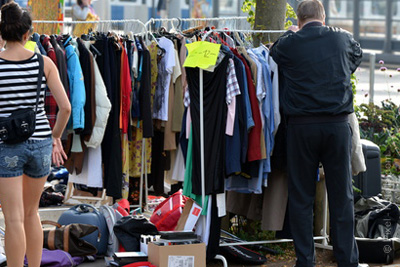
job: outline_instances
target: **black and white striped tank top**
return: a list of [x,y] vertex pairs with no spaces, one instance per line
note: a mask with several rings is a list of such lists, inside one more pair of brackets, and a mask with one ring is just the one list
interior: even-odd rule
[[[30,108],[35,109],[37,88],[37,84],[39,68],[39,63],[37,55],[35,53],[31,58],[21,61],[11,61],[0,58],[0,117],[8,117],[13,111],[24,108]],[[43,75],[41,88],[36,117],[36,127],[35,131],[31,137],[31,139],[43,139],[51,136],[51,129],[45,113],[44,102],[46,83],[45,75]]]

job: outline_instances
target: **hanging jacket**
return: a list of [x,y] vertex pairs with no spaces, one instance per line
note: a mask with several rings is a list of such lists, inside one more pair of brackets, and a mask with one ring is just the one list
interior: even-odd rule
[[[68,75],[70,87],[70,99],[72,110],[72,115],[68,124],[68,128],[72,127],[75,131],[79,133],[84,128],[85,122],[85,115],[84,108],[86,100],[85,89],[83,79],[83,75],[79,59],[72,45],[68,44],[65,48],[67,57],[67,63]],[[65,43],[68,43],[69,39],[67,39]]]
[[[105,85],[98,66],[95,60],[93,60],[94,65],[95,83],[95,93],[96,97],[95,101],[96,107],[96,117],[94,126],[91,137],[90,137],[89,141],[84,141],[87,147],[97,148],[101,143],[103,139],[109,115],[111,108],[111,103],[108,97]],[[83,42],[85,46],[89,49],[90,45],[90,42]]]
[[[50,128],[51,126],[52,130],[55,124],[57,112],[57,104],[50,90],[46,90],[45,106],[46,114],[50,124]],[[46,35],[42,35],[40,38],[43,47],[46,51],[47,52],[47,56],[53,61],[58,69],[56,54],[53,46],[52,45],[50,41],[50,37]]]
[[50,42],[52,45],[54,49],[56,55],[57,65],[59,73],[60,79],[62,83],[67,94],[68,96],[69,92],[69,84],[67,71],[66,54],[64,50],[63,49],[62,44],[59,44],[57,40],[56,36],[52,35],[50,37]]

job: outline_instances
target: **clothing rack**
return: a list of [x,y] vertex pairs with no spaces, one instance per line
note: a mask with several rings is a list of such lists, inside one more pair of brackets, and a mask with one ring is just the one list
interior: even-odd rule
[[[151,19],[145,23],[144,23],[139,20],[108,20],[92,21],[88,22],[84,21],[33,21],[35,23],[50,23],[72,25],[82,23],[92,23],[103,24],[110,27],[113,24],[120,24],[137,23],[142,26],[145,34],[151,33],[148,29],[148,25],[153,25],[157,22],[164,23],[171,23],[171,28],[182,27],[182,22],[186,22],[190,24],[195,23],[200,24],[210,22],[232,21],[235,26],[229,25],[232,29],[212,29],[205,34],[203,41],[210,34],[214,32],[228,32],[257,33],[281,33],[286,32],[281,30],[251,30],[246,17],[223,17],[221,18],[193,18],[189,19],[183,18],[157,19]],[[201,170],[202,203],[204,207],[205,191],[204,162],[204,121],[203,98],[203,70],[199,68],[200,80],[200,126]],[[316,247],[326,248],[330,248],[327,241],[328,237],[326,229],[327,229],[327,214],[328,206],[326,193],[325,192],[323,203],[324,210],[323,215],[323,228],[321,231],[321,236],[315,236],[313,240],[322,240],[322,244],[316,243]],[[144,181],[146,186],[145,190],[146,198],[148,194],[147,189],[147,165],[145,162],[146,153],[145,148],[145,140],[143,137],[142,144],[142,167],[140,181],[140,208],[142,205],[143,183]],[[280,239],[276,240],[266,240],[246,242],[241,242],[222,244],[219,246],[246,245],[250,245],[274,243],[279,243],[292,242],[292,239]],[[216,255],[215,259],[221,260],[223,262],[223,266],[228,266],[225,258],[220,255]],[[244,26],[248,29],[243,29],[242,25],[240,24],[242,21],[245,22]],[[144,173],[143,172],[143,168],[145,168]],[[177,25],[174,24],[176,21]]]
[[[147,34],[148,33],[146,29],[145,25],[142,21],[135,19],[128,19],[126,20],[109,20],[87,21],[58,21],[38,20],[34,20],[33,23],[42,24],[55,24],[70,25],[70,26],[78,24],[87,24],[85,23],[102,25],[103,27],[99,29],[103,31],[112,29],[112,25],[119,24],[123,24],[124,26],[132,24],[132,25],[137,24],[141,27],[141,32],[138,34]],[[142,169],[141,167],[140,186],[140,190],[139,205],[131,205],[131,208],[135,208],[138,207],[142,208],[143,204],[143,182],[146,185],[145,190],[146,201],[148,196],[147,179],[147,165],[145,161],[145,140],[143,137],[142,144],[142,154],[141,161]],[[136,30],[129,27],[125,27],[127,31],[132,30]],[[145,177],[143,177],[143,166],[145,166]],[[151,33],[151,35],[158,44],[155,37]],[[146,202],[146,208],[148,207],[147,200]]]
[[[203,205],[204,207],[205,191],[204,161],[204,121],[203,98],[203,69],[199,68],[199,73],[200,105],[200,142],[201,164],[201,177],[202,199]],[[321,236],[315,236],[313,240],[322,240],[322,244],[316,243],[315,246],[322,248],[330,249],[331,247],[329,246],[327,241],[328,237],[326,229],[327,229],[327,217],[328,204],[327,200],[326,187],[323,202],[323,227],[321,231]],[[208,36],[214,32],[231,32],[254,33],[283,33],[287,31],[281,30],[239,30],[217,29],[212,29],[205,34],[202,39],[204,42]],[[256,241],[240,242],[220,244],[220,246],[249,245],[266,244],[277,243],[281,243],[292,242],[292,239],[280,239],[276,240],[268,240]]]

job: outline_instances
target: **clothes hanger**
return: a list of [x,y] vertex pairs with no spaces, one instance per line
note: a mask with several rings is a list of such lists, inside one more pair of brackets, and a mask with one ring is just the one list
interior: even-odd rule
[[187,30],[182,31],[183,34],[188,34],[194,32],[194,31],[203,29],[203,26],[201,25],[194,27]]

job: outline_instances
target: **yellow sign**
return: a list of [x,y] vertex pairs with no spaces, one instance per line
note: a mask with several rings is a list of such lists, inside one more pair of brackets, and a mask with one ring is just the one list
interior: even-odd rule
[[215,65],[217,60],[221,44],[217,44],[204,41],[195,42],[190,44],[186,44],[188,51],[188,55],[184,63],[183,67],[198,67],[203,69],[207,69],[210,67]]
[[27,49],[32,51],[35,52],[36,42],[32,41],[27,41],[24,47]]

